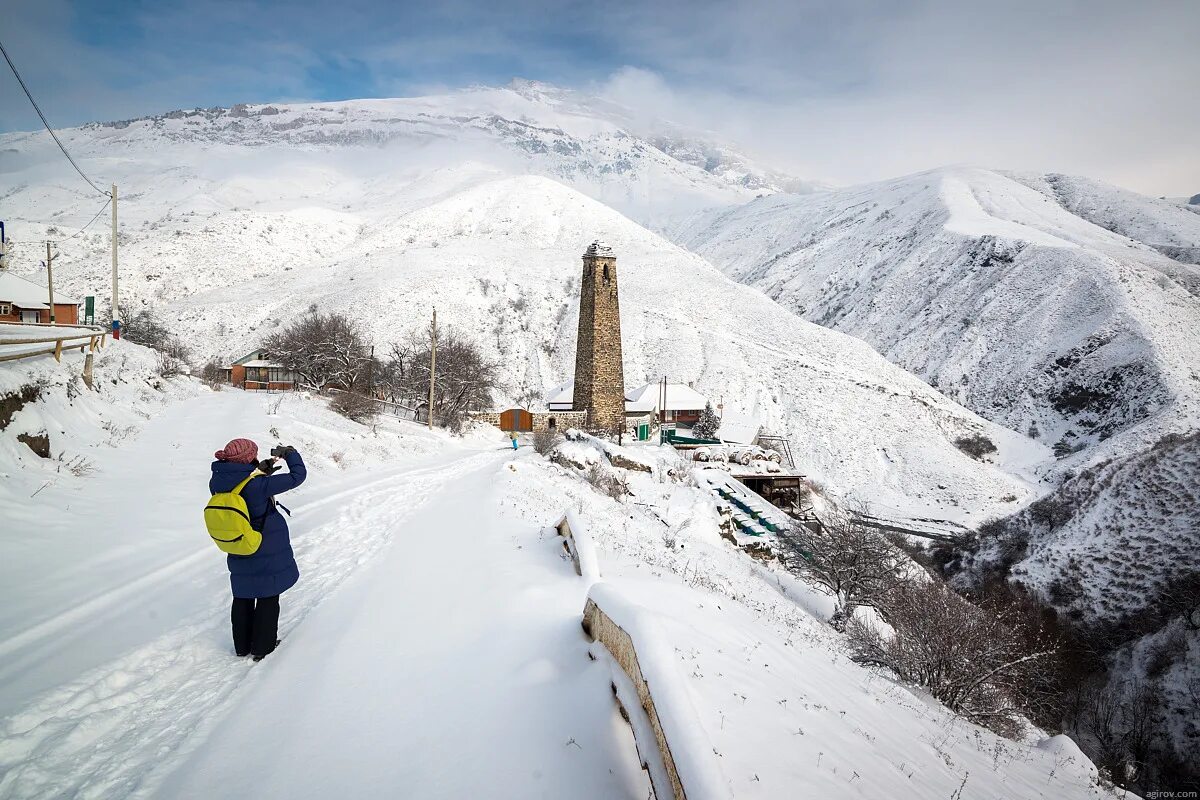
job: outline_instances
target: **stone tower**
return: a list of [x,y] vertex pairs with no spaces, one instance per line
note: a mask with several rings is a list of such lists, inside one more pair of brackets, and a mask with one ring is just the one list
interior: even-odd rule
[[596,241],[589,246],[583,256],[576,363],[573,396],[573,410],[588,412],[588,429],[619,434],[624,429],[625,407],[624,384],[616,261],[611,249]]

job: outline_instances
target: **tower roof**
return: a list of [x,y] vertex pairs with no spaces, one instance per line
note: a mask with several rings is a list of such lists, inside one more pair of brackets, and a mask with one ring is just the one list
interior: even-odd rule
[[610,258],[615,257],[611,248],[605,245],[600,240],[594,240],[588,247],[584,255],[587,257],[605,257]]

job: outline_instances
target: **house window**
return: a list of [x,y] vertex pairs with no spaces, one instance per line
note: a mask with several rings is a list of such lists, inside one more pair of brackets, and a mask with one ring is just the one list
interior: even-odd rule
[[12,307],[10,303],[0,303],[0,316],[6,316],[12,314]]
[[550,430],[556,430],[556,419],[553,417],[549,417],[547,421],[547,428]]

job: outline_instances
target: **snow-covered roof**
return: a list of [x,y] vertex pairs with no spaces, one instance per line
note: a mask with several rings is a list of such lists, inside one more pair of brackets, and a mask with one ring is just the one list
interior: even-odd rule
[[[707,398],[687,385],[678,383],[667,383],[665,410],[671,411],[690,410],[702,410],[708,402]],[[660,383],[649,383],[626,392],[627,410],[639,410],[652,411],[658,407],[660,392]]]
[[[667,411],[703,409],[708,401],[705,397],[684,384],[670,383],[667,387]],[[649,413],[658,409],[659,384],[652,383],[627,391],[625,395],[625,411],[632,413]],[[573,406],[573,382],[567,382],[554,387],[545,395],[545,404],[551,410],[570,410]]]
[[[0,272],[0,302],[10,303],[23,308],[46,308],[49,304],[49,292],[48,287],[14,274],[5,270]],[[55,305],[78,305],[78,301],[56,293],[55,300]]]
[[251,368],[284,368],[282,364],[262,359],[255,359],[240,364],[243,366]]
[[545,398],[545,402],[550,410],[570,410],[573,406],[573,381],[567,383],[561,384],[551,389]]
[[718,438],[725,442],[740,444],[753,444],[761,431],[762,423],[760,419],[751,415],[734,412],[727,412],[722,416],[721,425],[717,434]]

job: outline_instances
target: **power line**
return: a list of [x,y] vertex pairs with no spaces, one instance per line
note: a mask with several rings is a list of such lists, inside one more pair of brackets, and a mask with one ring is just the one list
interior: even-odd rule
[[111,195],[108,200],[102,206],[96,214],[85,226],[75,233],[65,239],[61,240],[60,244],[71,240],[79,236],[90,227],[109,206],[111,202]]
[[67,150],[52,128],[24,82],[11,58],[0,42],[0,50],[24,92],[36,111],[46,129],[65,156],[81,177],[97,192],[105,196],[110,196],[108,192],[103,191],[90,179],[86,176]]

